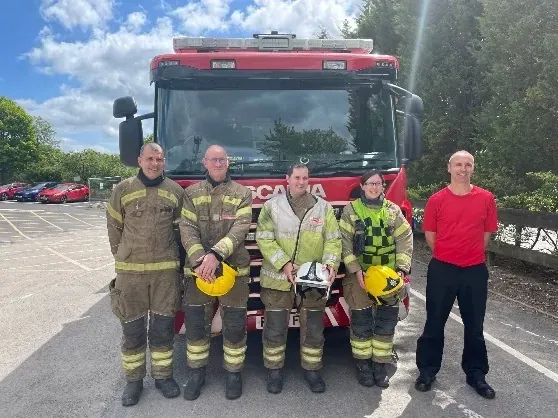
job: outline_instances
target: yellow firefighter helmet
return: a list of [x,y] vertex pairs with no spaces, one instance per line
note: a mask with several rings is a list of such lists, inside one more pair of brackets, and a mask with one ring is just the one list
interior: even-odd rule
[[215,297],[223,296],[231,290],[235,283],[235,279],[238,273],[234,268],[225,263],[221,262],[216,271],[216,280],[212,283],[207,282],[197,276],[193,270],[192,274],[196,279],[196,284],[200,291],[210,296]]
[[364,281],[367,292],[372,296],[379,305],[384,305],[395,306],[400,300],[402,290],[404,289],[404,280],[392,269],[390,267],[378,265],[374,265],[369,267],[364,274]]

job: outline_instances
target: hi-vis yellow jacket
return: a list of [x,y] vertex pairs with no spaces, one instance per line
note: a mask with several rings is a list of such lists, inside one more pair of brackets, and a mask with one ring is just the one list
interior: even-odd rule
[[172,180],[165,178],[161,184],[151,187],[146,187],[136,176],[122,181],[114,188],[106,210],[108,235],[112,253],[115,259],[115,268],[117,272],[134,273],[139,274],[179,268],[179,250],[177,237],[174,231],[174,226],[180,218],[183,199],[183,188]]
[[289,260],[298,265],[314,261],[329,265],[337,271],[341,260],[342,245],[339,227],[332,206],[322,198],[314,196],[317,202],[306,212],[302,222],[293,211],[285,194],[279,194],[267,201],[263,206],[258,219],[256,239],[263,257],[262,265],[260,273],[260,283],[262,287],[285,291],[289,291],[292,285],[281,269]]

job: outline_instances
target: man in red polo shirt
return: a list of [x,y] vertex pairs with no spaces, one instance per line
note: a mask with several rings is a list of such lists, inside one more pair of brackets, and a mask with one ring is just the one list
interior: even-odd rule
[[432,195],[425,206],[423,226],[427,243],[433,251],[433,257],[429,264],[427,274],[426,303],[427,318],[423,333],[417,342],[416,363],[420,373],[415,384],[416,389],[423,392],[429,391],[441,366],[444,341],[444,328],[456,297],[464,326],[464,347],[461,366],[466,375],[466,382],[476,390],[478,394],[488,399],[494,398],[496,392],[486,383],[485,376],[489,370],[488,360],[483,331],[483,327],[487,297],[488,270],[485,261],[485,252],[492,233],[497,231],[497,209],[493,194],[470,183],[474,168],[474,157],[466,151],[459,151],[452,155],[448,164],[448,171],[452,177],[450,185]]

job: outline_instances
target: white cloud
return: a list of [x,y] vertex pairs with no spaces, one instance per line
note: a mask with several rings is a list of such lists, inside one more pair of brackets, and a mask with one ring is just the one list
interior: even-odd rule
[[147,20],[147,15],[143,12],[134,12],[130,14],[129,14],[127,18],[126,23],[127,28],[131,30],[136,31],[140,29],[144,26]]
[[[115,23],[114,16],[120,3],[113,0],[42,0],[41,13],[46,22],[58,22],[68,29],[77,28],[92,29],[87,40],[70,42],[67,36],[57,32],[52,24],[45,26],[39,34],[39,45],[23,55],[37,70],[49,75],[61,75],[68,78],[67,85],[61,85],[59,95],[40,102],[25,97],[17,101],[34,115],[40,115],[51,123],[62,138],[94,138],[90,144],[103,144],[114,152],[117,148],[118,121],[112,117],[112,104],[115,98],[126,95],[135,96],[140,113],[151,112],[153,105],[153,87],[149,82],[149,62],[157,54],[172,52],[172,39],[179,30],[188,35],[225,36],[233,30],[243,32],[243,36],[250,37],[252,33],[262,33],[277,30],[281,32],[296,33],[299,37],[312,36],[323,26],[333,35],[339,35],[339,29],[344,19],[352,20],[361,2],[356,0],[256,0],[244,10],[235,9],[233,0],[198,0],[174,9],[164,0],[152,7],[157,11],[150,13],[138,6],[139,10],[119,18],[120,28],[108,31],[108,23]],[[152,132],[152,121],[144,121],[144,134]],[[153,13],[166,14],[159,17]]]
[[325,27],[332,36],[339,36],[342,24],[345,19],[354,24],[355,13],[359,12],[358,7],[362,4],[362,0],[254,0],[253,4],[247,7],[245,11],[236,10],[232,13],[230,21],[236,26],[244,30],[260,33],[267,33],[273,29],[284,33],[294,33],[300,37],[307,37],[315,35],[320,27]]
[[181,27],[188,33],[196,35],[204,32],[208,30],[215,31],[224,31],[228,28],[229,24],[226,18],[230,9],[229,5],[233,0],[201,0],[198,2],[189,2],[186,6],[180,7],[168,14],[181,20]]
[[89,27],[99,27],[112,18],[114,5],[114,0],[43,0],[40,9],[41,15],[45,21],[57,21],[67,29],[71,29],[78,27],[85,29]]

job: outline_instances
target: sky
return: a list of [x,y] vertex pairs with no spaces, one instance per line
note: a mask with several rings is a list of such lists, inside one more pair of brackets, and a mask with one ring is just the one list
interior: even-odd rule
[[[118,119],[112,118],[112,105],[115,98],[130,95],[137,99],[139,114],[153,111],[154,90],[149,83],[149,61],[157,54],[172,52],[172,39],[176,36],[252,37],[252,33],[269,33],[272,29],[285,33],[294,33],[299,37],[314,37],[323,26],[333,37],[339,37],[341,24],[346,18],[352,26],[363,0],[202,0],[198,1],[156,0],[21,0],[17,1],[3,1],[0,16],[0,95],[14,100],[32,115],[44,118],[55,128],[62,150],[69,151],[90,148],[113,153],[118,153]],[[144,123],[144,134],[150,133],[151,126]]]

